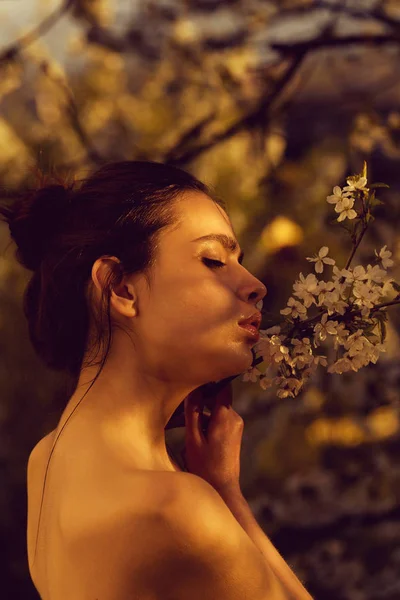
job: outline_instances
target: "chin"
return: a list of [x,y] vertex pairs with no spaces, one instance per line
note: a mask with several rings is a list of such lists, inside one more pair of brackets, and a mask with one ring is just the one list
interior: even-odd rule
[[226,363],[223,368],[221,368],[218,378],[214,378],[213,381],[221,380],[222,379],[233,376],[237,376],[245,372],[252,366],[254,358],[249,346],[248,352],[237,355],[231,359],[233,360]]

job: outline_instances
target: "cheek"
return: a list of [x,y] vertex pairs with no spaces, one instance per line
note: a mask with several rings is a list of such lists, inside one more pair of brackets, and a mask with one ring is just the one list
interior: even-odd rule
[[183,272],[177,272],[158,280],[157,286],[154,290],[147,309],[148,317],[146,321],[158,326],[165,332],[178,325],[183,332],[190,328],[193,333],[200,332],[228,322],[237,311],[233,292],[213,275],[199,273],[195,271],[198,267],[192,267],[192,273],[187,269]]

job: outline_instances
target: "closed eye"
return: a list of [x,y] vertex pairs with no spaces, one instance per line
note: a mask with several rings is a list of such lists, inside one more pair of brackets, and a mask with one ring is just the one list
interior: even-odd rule
[[206,266],[207,266],[212,269],[221,268],[224,266],[226,266],[226,264],[220,261],[203,257],[202,260]]

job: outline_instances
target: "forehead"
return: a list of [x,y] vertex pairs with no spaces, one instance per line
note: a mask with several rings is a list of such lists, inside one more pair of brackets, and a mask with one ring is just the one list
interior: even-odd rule
[[188,191],[178,200],[176,205],[177,215],[180,221],[176,231],[177,237],[188,236],[197,237],[211,233],[223,233],[234,236],[232,225],[228,216],[224,209],[204,193],[192,191]]

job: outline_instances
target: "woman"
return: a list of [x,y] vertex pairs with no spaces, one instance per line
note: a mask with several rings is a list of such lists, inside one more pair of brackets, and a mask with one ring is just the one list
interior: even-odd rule
[[[144,564],[155,565],[154,546],[158,533],[155,517],[174,498],[177,482],[196,474],[218,491],[225,485],[238,485],[242,420],[232,408],[224,412],[220,401],[231,404],[230,387],[214,397],[209,428],[219,432],[208,444],[201,430],[201,386],[242,373],[252,365],[252,347],[257,339],[238,322],[260,316],[256,306],[266,293],[266,287],[240,264],[243,258],[223,203],[202,183],[185,171],[156,162],[126,161],[107,164],[78,185],[48,184],[28,192],[2,214],[18,247],[17,256],[23,266],[34,271],[23,300],[32,346],[50,368],[69,371],[78,381],[57,426],[33,448],[28,465],[28,551],[30,575],[43,600],[114,600],[170,597],[154,590],[151,577],[143,583]],[[184,474],[168,452],[165,441],[165,426],[184,401],[186,421],[186,467],[189,472]],[[127,512],[135,517],[135,527],[127,543],[124,525]],[[196,583],[191,582],[187,593],[194,599]],[[245,537],[240,526],[236,534]]]

